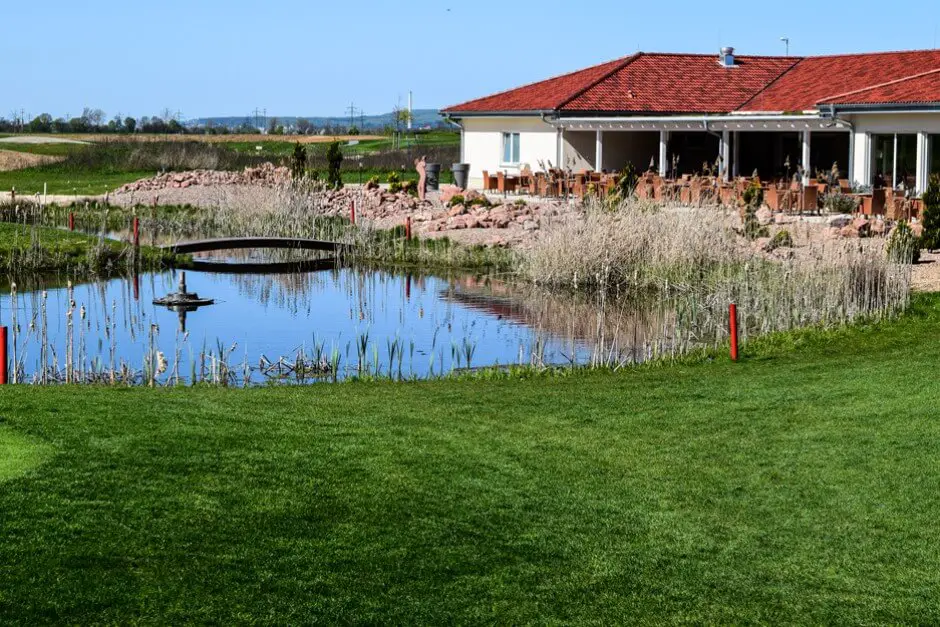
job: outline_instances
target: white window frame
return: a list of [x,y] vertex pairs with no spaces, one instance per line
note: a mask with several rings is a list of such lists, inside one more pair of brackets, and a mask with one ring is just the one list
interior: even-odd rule
[[[500,166],[518,167],[521,162],[521,133],[517,131],[503,131],[501,134],[500,157]],[[510,160],[506,160],[507,139],[509,143],[509,154]]]

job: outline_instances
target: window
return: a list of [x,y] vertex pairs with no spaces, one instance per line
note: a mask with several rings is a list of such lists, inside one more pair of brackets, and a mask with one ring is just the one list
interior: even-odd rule
[[502,137],[502,163],[507,164],[518,164],[520,161],[520,133],[503,132]]

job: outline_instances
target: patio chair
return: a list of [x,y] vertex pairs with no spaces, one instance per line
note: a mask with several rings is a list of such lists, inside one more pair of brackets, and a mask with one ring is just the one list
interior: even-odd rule
[[497,177],[489,174],[487,170],[482,172],[483,180],[483,191],[493,191],[497,189]]

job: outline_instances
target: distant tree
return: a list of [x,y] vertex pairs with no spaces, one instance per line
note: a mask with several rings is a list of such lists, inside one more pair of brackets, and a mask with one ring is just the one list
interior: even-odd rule
[[173,134],[181,134],[185,133],[185,129],[177,119],[171,119],[167,124],[167,132]]
[[123,122],[124,131],[132,135],[136,130],[137,122],[134,117],[126,117]]
[[48,133],[52,131],[52,127],[53,121],[52,116],[47,113],[43,113],[32,120],[28,126],[30,132],[37,133]]
[[88,132],[89,128],[88,120],[84,117],[80,117],[76,118],[72,118],[69,122],[69,132],[78,133],[83,133]]
[[298,133],[302,135],[306,135],[309,134],[312,128],[310,121],[304,118],[297,119],[296,125]]
[[82,114],[81,118],[85,120],[88,130],[98,130],[102,123],[105,117],[105,113],[102,109],[85,107]]
[[69,130],[69,123],[65,119],[60,117],[55,119],[52,124],[53,132],[58,133],[67,133]]
[[355,126],[350,126],[347,132],[349,136],[356,136],[360,134],[360,130],[359,128]]
[[326,153],[326,158],[328,166],[327,183],[331,188],[340,189],[343,185],[341,175],[341,168],[343,160],[343,155],[338,141],[331,142]]
[[283,127],[281,127],[281,132],[279,133],[277,132],[280,125],[278,118],[272,117],[269,121],[267,131],[270,134],[283,134]]

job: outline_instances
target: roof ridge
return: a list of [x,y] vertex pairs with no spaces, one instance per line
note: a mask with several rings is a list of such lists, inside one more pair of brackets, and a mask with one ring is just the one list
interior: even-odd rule
[[618,63],[614,68],[581,89],[577,90],[571,95],[556,105],[555,109],[559,110],[589,90],[612,76],[626,67],[646,53],[638,52],[623,59],[623,63]]
[[900,78],[885,82],[872,85],[862,88],[826,97],[820,100],[817,104],[825,104],[834,99],[852,95],[896,84],[934,74],[940,73],[940,67],[930,70]]
[[787,68],[759,90],[746,101],[737,107],[734,111],[741,111],[748,105],[767,91],[777,82],[783,77],[790,73],[796,67],[805,61],[808,57],[794,57],[795,61]]
[[507,89],[502,90],[478,97],[471,100],[451,105],[440,110],[445,112],[454,107],[466,105],[477,101],[502,95],[550,81],[572,76],[595,69],[602,66],[623,61],[628,61],[633,59],[639,53],[635,53],[624,57],[620,57],[568,72],[563,73]]
[[[714,58],[719,55],[716,53],[694,53],[672,52],[641,52],[645,56],[678,57],[693,57]],[[788,59],[801,60],[808,57],[792,55],[769,55],[747,54],[734,54],[735,59],[770,59],[783,60]]]
[[803,58],[819,59],[853,57],[864,57],[886,55],[932,52],[940,53],[940,48],[924,48],[920,49],[904,49],[898,50],[876,51],[848,53],[838,53],[823,55],[811,55]]

